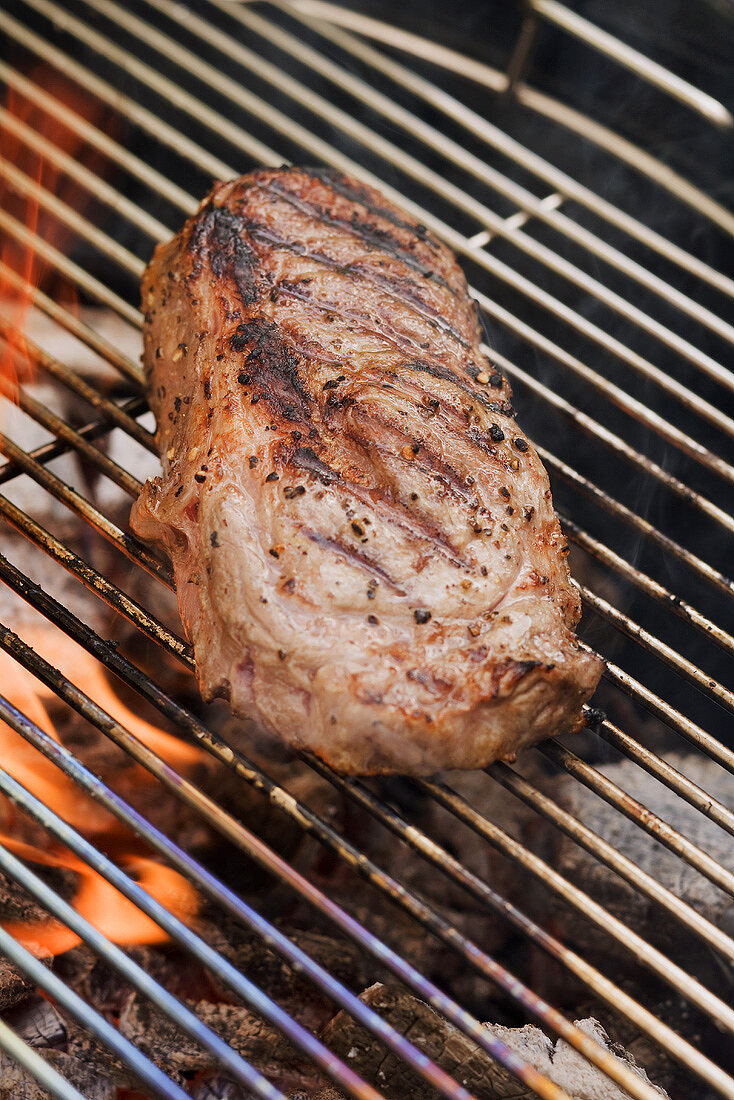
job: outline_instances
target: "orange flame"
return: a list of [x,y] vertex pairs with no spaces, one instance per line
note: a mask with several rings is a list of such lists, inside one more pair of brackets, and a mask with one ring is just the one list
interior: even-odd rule
[[[116,861],[151,895],[182,921],[191,922],[198,909],[198,894],[179,873],[144,854],[143,846],[117,819],[88,796],[8,725],[0,720],[0,757],[4,770],[86,837],[116,852]],[[69,869],[80,876],[72,906],[112,941],[125,944],[162,943],[168,938],[161,928],[67,848],[55,842],[43,849],[16,836],[21,822],[8,801],[2,800],[4,830],[0,831],[0,842],[20,857],[41,865]],[[54,627],[25,632],[28,642],[43,657],[84,690],[86,694],[175,769],[189,771],[202,759],[202,752],[133,714],[116,696],[95,659]],[[4,695],[56,741],[60,740],[43,700],[54,694],[4,652],[0,652],[0,683]],[[79,936],[51,917],[38,922],[4,922],[3,926],[24,946],[38,956],[61,954],[80,943]],[[129,773],[139,788],[158,782],[141,765],[133,764]]]
[[[0,271],[0,300],[12,308],[12,323],[18,334],[25,331],[33,303],[32,289],[40,286],[49,277],[50,267],[38,254],[34,246],[17,241],[9,232],[3,235],[0,258],[20,275],[28,288],[21,290]],[[8,129],[0,115],[0,146],[3,158],[25,174],[31,181],[51,192],[75,209],[82,209],[89,201],[89,197],[78,184],[63,175],[62,171],[24,142],[21,136]],[[14,89],[9,88],[4,107],[8,113],[52,143],[64,154],[79,157],[91,170],[101,171],[99,154],[86,150],[82,139],[62,123]],[[71,232],[45,212],[37,194],[25,195],[15,190],[0,169],[0,205],[33,234],[62,249],[68,241]],[[106,110],[90,97],[85,97],[54,70],[40,64],[28,74],[31,80],[45,90],[50,89],[60,101],[91,123],[102,123]],[[0,378],[10,382],[14,390],[20,380],[33,377],[33,368],[22,341],[7,342],[0,354]],[[75,288],[56,278],[55,283],[58,294],[63,294],[68,308],[76,311],[78,298]]]

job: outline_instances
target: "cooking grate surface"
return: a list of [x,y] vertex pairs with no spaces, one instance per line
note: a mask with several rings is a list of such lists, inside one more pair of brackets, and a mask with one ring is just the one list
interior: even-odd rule
[[[227,178],[262,163],[323,162],[372,182],[449,243],[466,266],[486,323],[492,358],[514,383],[523,420],[550,472],[564,528],[578,551],[576,570],[587,615],[582,634],[608,657],[603,705],[626,723],[595,715],[587,747],[552,741],[529,754],[628,818],[629,852],[570,811],[538,781],[503,763],[489,768],[481,799],[466,797],[458,780],[416,781],[408,790],[338,777],[316,759],[304,758],[317,774],[485,911],[491,913],[685,1068],[691,1089],[734,1098],[734,1079],[724,1056],[734,1025],[734,1010],[694,964],[697,949],[731,967],[734,942],[725,929],[639,864],[640,843],[661,846],[725,895],[734,896],[733,871],[679,828],[679,810],[663,819],[612,780],[598,763],[625,758],[715,826],[734,836],[734,810],[676,767],[681,757],[657,752],[649,716],[666,725],[668,741],[726,773],[734,772],[734,751],[721,732],[734,703],[732,582],[726,574],[734,521],[727,507],[734,478],[730,307],[734,281],[685,243],[701,223],[717,241],[734,237],[734,216],[702,191],[625,139],[522,82],[525,49],[541,19],[588,41],[703,116],[705,125],[732,126],[723,106],[610,42],[550,0],[535,0],[507,76],[442,47],[320,0],[250,5],[207,0],[188,11],[170,0],[85,0],[71,12],[49,0],[25,0],[0,13],[0,29],[17,48],[0,69],[5,87],[98,153],[95,170],[3,106],[2,131],[93,197],[95,216],[63,201],[3,155],[3,183],[43,211],[44,224],[65,226],[64,248],[2,210],[0,228],[82,294],[138,330],[137,285],[154,243],[171,235],[214,177]],[[12,316],[0,317],[2,341],[90,408],[88,424],[73,426],[21,385],[16,401],[49,437],[33,450],[1,434],[0,513],[11,526],[187,671],[194,669],[190,646],[95,563],[101,541],[166,589],[172,587],[170,567],[109,518],[93,490],[54,471],[54,460],[71,452],[133,499],[141,483],[104,448],[120,432],[154,454],[139,365],[51,294],[30,288],[34,306],[117,372],[117,398],[17,333]],[[391,874],[391,861],[369,854],[240,751],[209,722],[2,556],[0,575],[7,586],[97,659],[110,672],[325,850],[355,885],[359,878],[415,921],[525,1018],[564,1038],[636,1098],[660,1095],[504,964],[453,923],[448,909]],[[166,790],[365,953],[377,973],[389,972],[541,1097],[566,1097],[417,966],[385,930],[377,934],[258,835],[146,745],[9,628],[1,626],[1,648],[147,770]],[[8,699],[0,697],[0,717],[230,917],[252,931],[443,1096],[466,1097],[461,1072],[442,1069],[417,1040],[404,1037],[210,869],[156,827]],[[240,1001],[280,1031],[349,1097],[382,1095],[211,945],[9,774],[0,770],[0,792],[143,911]],[[621,166],[677,212],[680,241],[662,234],[488,120],[442,88],[443,78],[511,97],[516,110],[565,131],[569,145],[593,149],[589,179]],[[0,845],[0,868],[201,1045],[231,1079],[263,1098],[284,1094],[133,959],[98,931],[8,848]],[[612,910],[492,819],[492,792],[501,786],[533,810],[542,829],[563,833],[655,906],[661,923],[690,932],[691,957],[679,957]],[[411,800],[435,804],[508,860],[527,897],[538,883],[570,918],[576,913],[610,945],[606,967],[563,935],[565,921],[538,921],[532,908],[471,867],[417,823]],[[179,1098],[188,1094],[81,997],[0,927],[0,951],[131,1067],[145,1095]],[[13,501],[11,489],[27,478],[95,533],[83,555]],[[657,981],[712,1023],[722,1042],[711,1051],[676,1033],[651,997]],[[0,1044],[56,1097],[81,1094],[2,1022]],[[101,128],[48,92],[39,72],[62,74],[77,91],[109,111]],[[632,993],[618,975],[616,953],[626,954],[646,977]],[[3,285],[21,292],[24,276],[3,260]]]

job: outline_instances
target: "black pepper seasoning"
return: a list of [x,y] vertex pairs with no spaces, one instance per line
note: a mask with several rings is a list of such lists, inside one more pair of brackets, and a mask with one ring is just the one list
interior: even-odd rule
[[432,617],[431,612],[427,609],[422,608],[414,610],[414,618],[417,624],[422,625],[428,622]]
[[218,532],[213,530],[210,534],[210,542],[212,547],[216,549],[220,545],[218,537]]
[[265,479],[266,482],[274,482],[279,480],[279,475],[273,470]]
[[505,439],[505,435],[501,428],[496,424],[492,424],[489,430],[489,435],[493,442],[500,442]]
[[513,442],[517,450],[523,453],[528,451],[528,444],[524,439],[520,438],[516,438]]
[[237,380],[241,385],[247,385],[251,384],[252,380],[251,376],[245,372],[239,372]]
[[370,614],[367,618],[367,622],[371,625],[379,625],[379,619],[374,615]]

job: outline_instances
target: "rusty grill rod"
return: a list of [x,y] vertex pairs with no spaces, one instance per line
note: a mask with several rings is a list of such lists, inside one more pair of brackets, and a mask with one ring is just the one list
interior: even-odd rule
[[[557,1013],[514,979],[507,984],[506,972],[451,926],[438,913],[377,867],[309,809],[271,781],[269,777],[162,692],[158,686],[98,638],[90,629],[0,557],[0,574],[5,582],[138,691],[180,727],[199,739],[199,743],[257,789],[269,795],[270,801],[316,837],[363,877],[384,892],[463,957],[478,973],[495,981],[557,1031]],[[183,779],[170,786],[171,768],[159,769],[155,762],[158,758],[115,722],[100,723],[98,706],[79,703],[86,696],[60,674],[47,680],[43,672],[44,662],[8,632],[0,644],[69,704],[82,713],[164,783],[178,797],[188,802],[185,792],[196,788]],[[276,873],[351,935],[370,950],[369,934],[238,823],[214,805],[209,822],[263,866]],[[695,1048],[676,1037],[665,1045],[670,1054],[719,1087],[723,1080],[719,1067],[711,1067]],[[402,959],[397,969],[384,944],[380,944],[378,957],[415,989],[412,971]],[[575,1045],[574,1029],[560,1016],[561,1025],[571,1033],[563,1036]],[[712,995],[691,978],[692,987],[700,989],[704,1002]],[[724,1095],[734,1095],[734,1079],[727,1087]],[[421,995],[436,1007],[436,1000],[422,990]],[[418,989],[427,984],[419,975]],[[201,797],[194,805],[202,813]],[[488,829],[495,827],[478,816]],[[661,956],[663,966],[673,966]]]

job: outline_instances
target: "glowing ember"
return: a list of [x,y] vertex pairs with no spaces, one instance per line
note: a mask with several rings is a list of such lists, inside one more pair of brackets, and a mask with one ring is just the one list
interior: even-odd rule
[[[98,846],[114,850],[117,863],[178,918],[190,923],[198,909],[197,892],[175,871],[151,858],[142,843],[5,723],[0,720],[0,754],[4,770]],[[17,836],[26,819],[20,819],[8,801],[3,798],[1,843],[20,857],[40,865],[71,870],[80,876],[72,906],[112,941],[123,944],[164,943],[168,936],[115,888],[62,845],[53,843],[43,849]],[[24,632],[33,648],[139,739],[178,770],[188,771],[203,758],[200,750],[155,727],[129,710],[116,696],[95,659],[59,631],[51,627]],[[6,654],[0,652],[0,679],[5,697],[53,738],[60,740],[44,702],[54,694]],[[61,954],[80,943],[78,936],[51,917],[40,922],[6,922],[3,927],[37,956]],[[158,783],[145,769],[135,763],[127,773],[139,788]]]

